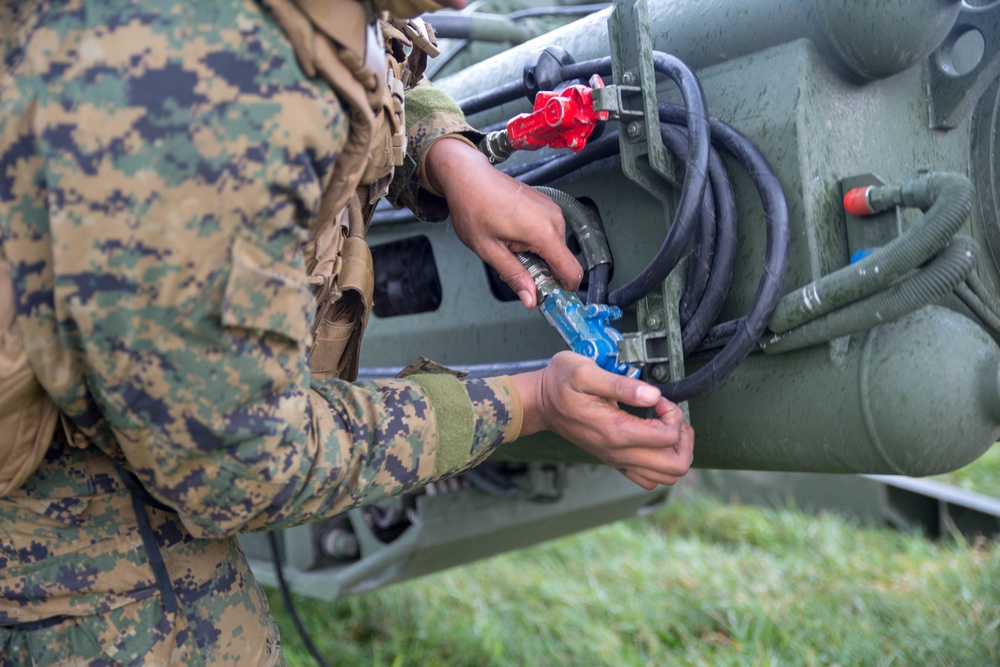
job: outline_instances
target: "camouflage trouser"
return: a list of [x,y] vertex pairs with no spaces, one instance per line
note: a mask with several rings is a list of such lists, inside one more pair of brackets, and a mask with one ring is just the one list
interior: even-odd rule
[[169,593],[176,601],[177,611],[169,613],[151,567],[147,546],[141,538],[133,499],[119,479],[109,459],[93,447],[81,450],[68,445],[60,430],[42,465],[16,498],[0,499],[0,614],[17,619],[17,625],[0,626],[0,667],[19,665],[270,665],[281,664],[279,632],[269,612],[268,604],[235,538],[197,539],[187,533],[176,514],[142,505],[170,584]]
[[[66,619],[54,625],[29,630],[0,628],[0,667],[66,665],[94,667],[125,665],[205,665],[195,638],[199,631],[191,623],[192,610],[185,610],[175,615],[164,614],[160,597],[155,596],[104,614]],[[217,664],[285,664],[275,644],[272,655],[259,662],[248,660],[247,656],[234,652]],[[122,642],[130,633],[133,641]]]

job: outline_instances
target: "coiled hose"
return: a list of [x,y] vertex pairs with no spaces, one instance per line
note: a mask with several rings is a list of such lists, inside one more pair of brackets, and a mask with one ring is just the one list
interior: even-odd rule
[[[763,154],[745,137],[730,126],[714,119],[708,119],[713,142],[738,161],[746,170],[759,194],[763,208],[766,231],[765,265],[754,296],[747,314],[736,321],[735,332],[722,349],[710,362],[690,375],[676,382],[658,385],[663,395],[675,402],[686,400],[715,386],[738,366],[741,361],[756,347],[779,300],[787,266],[790,240],[788,211],[780,183]],[[661,122],[679,123],[688,117],[678,106],[660,103],[658,107]]]
[[623,308],[632,305],[662,283],[676,266],[685,252],[698,218],[708,178],[708,168],[710,141],[707,107],[699,81],[686,65],[674,56],[659,52],[653,52],[654,69],[672,79],[679,89],[685,104],[683,108],[687,146],[684,175],[679,202],[666,237],[647,267],[634,278],[609,294],[609,304]]
[[[651,262],[633,279],[608,295],[608,303],[621,306],[630,305],[659,285],[676,266],[694,235],[696,251],[681,304],[682,343],[686,354],[697,348],[706,337],[712,337],[712,324],[719,315],[730,286],[736,251],[735,196],[721,159],[710,146],[716,143],[745,167],[760,194],[765,212],[767,247],[764,272],[747,316],[726,324],[724,347],[709,364],[679,382],[658,385],[665,396],[677,402],[711,389],[754,350],[781,295],[781,286],[787,265],[789,239],[787,207],[779,183],[765,158],[746,138],[725,123],[709,118],[698,79],[675,57],[656,52],[653,57],[655,70],[670,77],[680,87],[685,106],[659,104],[661,131],[665,146],[686,166],[679,204],[666,238]],[[580,153],[537,162],[525,167],[516,168],[516,178],[530,184],[548,183],[598,160],[619,154],[618,133],[605,133]],[[611,74],[611,59],[607,57],[563,66],[560,76],[565,80]],[[482,110],[485,97],[497,102],[513,100],[513,83],[459,103],[466,113]]]

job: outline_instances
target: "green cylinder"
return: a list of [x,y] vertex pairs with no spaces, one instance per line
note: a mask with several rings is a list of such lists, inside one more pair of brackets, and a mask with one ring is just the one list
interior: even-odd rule
[[[676,55],[695,70],[799,39],[808,39],[842,69],[861,79],[885,78],[916,65],[941,45],[954,25],[963,4],[958,0],[732,0],[659,0],[649,3],[649,20],[655,48]],[[484,82],[503,83],[520,78],[524,61],[529,52],[553,45],[564,47],[578,61],[607,55],[607,13],[600,12],[533,40],[452,76],[441,86],[458,100],[482,89]]]
[[964,466],[985,452],[1000,436],[1000,348],[980,327],[952,310],[931,306],[851,340],[846,352],[834,352],[826,345],[775,357],[751,356],[721,386],[691,402],[691,416],[697,433],[695,459],[697,467],[714,468],[845,473],[882,473],[921,476],[941,473]]

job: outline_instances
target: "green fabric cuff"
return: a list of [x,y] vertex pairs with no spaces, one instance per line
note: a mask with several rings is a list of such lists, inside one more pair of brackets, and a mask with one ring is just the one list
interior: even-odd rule
[[475,431],[475,416],[470,398],[463,384],[453,376],[445,374],[419,374],[405,378],[420,385],[427,393],[428,401],[434,410],[439,439],[435,461],[435,475],[442,475],[460,470],[469,462]]
[[442,112],[453,113],[464,119],[463,114],[455,101],[441,90],[429,85],[415,87],[405,93],[405,122],[407,132],[435,112]]

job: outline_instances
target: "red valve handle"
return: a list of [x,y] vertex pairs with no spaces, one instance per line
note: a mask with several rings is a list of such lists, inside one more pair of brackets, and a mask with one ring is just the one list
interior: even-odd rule
[[570,86],[561,92],[541,91],[536,95],[533,112],[519,115],[509,121],[506,130],[511,147],[517,150],[536,150],[543,147],[568,148],[574,152],[581,152],[598,123],[606,121],[609,115],[607,111],[595,112],[593,104],[593,89],[605,87],[601,76],[595,75],[590,80],[590,86],[580,85]]

